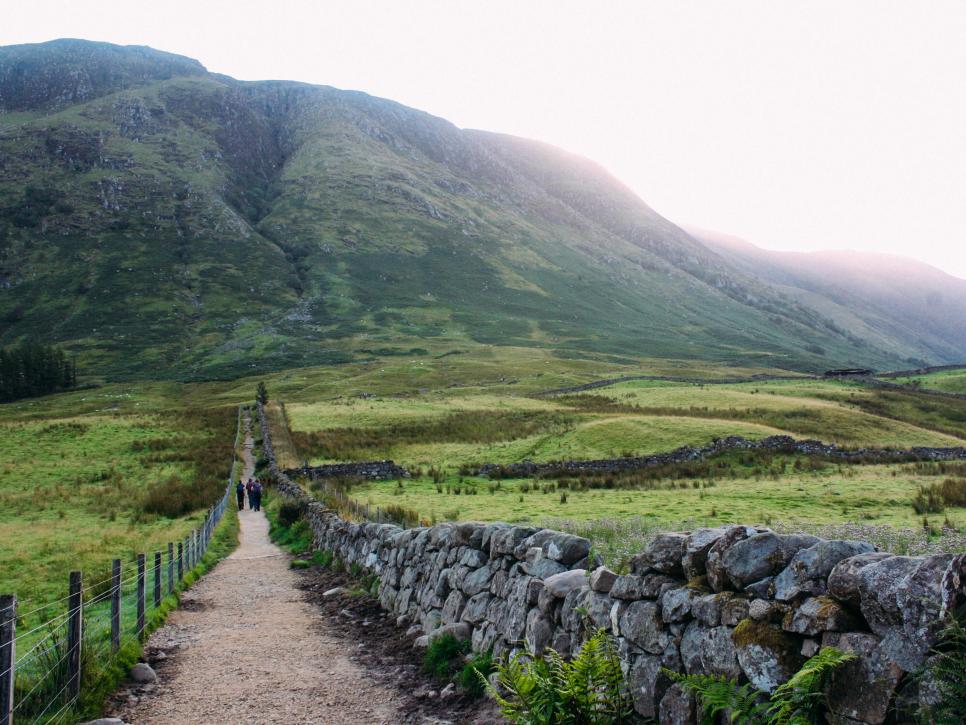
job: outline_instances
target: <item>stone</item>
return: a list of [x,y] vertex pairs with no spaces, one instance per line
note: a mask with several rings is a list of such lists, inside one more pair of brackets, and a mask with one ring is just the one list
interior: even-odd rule
[[472,596],[490,588],[490,580],[492,573],[488,567],[482,567],[474,570],[462,579],[459,587],[466,596]]
[[541,548],[533,547],[528,550],[525,556],[524,570],[529,574],[541,579],[545,579],[557,574],[567,571],[567,567],[563,564],[546,556]]
[[776,626],[765,622],[748,619],[739,624],[734,630],[733,637],[739,664],[742,671],[751,683],[757,688],[770,693],[797,672],[804,660],[801,655],[801,645],[799,639]]
[[323,598],[329,598],[340,594],[346,591],[345,587],[338,586],[328,590],[323,593]]
[[640,589],[642,598],[655,599],[660,599],[667,590],[681,586],[683,582],[681,580],[662,574],[651,572],[640,577]]
[[454,590],[448,595],[443,606],[441,616],[441,620],[443,624],[450,624],[458,621],[462,615],[466,600],[464,596],[459,592]]
[[[727,597],[722,604],[721,609],[720,622],[722,625],[735,626],[749,616],[750,607],[750,603],[748,599],[737,597]],[[723,595],[728,593],[721,593]]]
[[450,682],[440,691],[438,696],[441,700],[445,700],[450,699],[456,696],[456,687],[455,683]]
[[820,650],[820,642],[815,639],[807,638],[803,640],[800,653],[804,658],[810,658],[817,654]]
[[545,588],[544,582],[541,579],[535,578],[528,582],[526,593],[526,604],[531,607],[538,604],[541,594]]
[[662,618],[665,623],[680,622],[690,618],[692,602],[701,597],[701,592],[695,590],[688,587],[681,587],[667,590],[661,598]]
[[595,629],[611,630],[611,622],[610,615],[613,604],[613,600],[608,595],[597,592],[591,590],[587,590],[582,599],[581,606],[586,613],[587,620],[592,624]]
[[617,574],[603,566],[596,568],[591,574],[589,582],[592,590],[606,594],[610,592],[617,578]]
[[460,641],[471,640],[472,629],[468,623],[464,622],[458,622],[443,625],[427,635],[429,643],[443,637],[450,635]]
[[666,692],[661,700],[658,715],[658,722],[662,725],[696,725],[697,721],[696,704],[694,696],[677,684],[673,684]]
[[630,600],[643,598],[641,578],[635,575],[621,575],[616,577],[609,592],[612,598]]
[[489,539],[490,547],[489,553],[491,558],[500,555],[512,555],[515,549],[523,540],[536,533],[537,529],[530,527],[511,526],[513,527],[500,528],[492,532]]
[[679,650],[684,669],[689,674],[712,674],[724,676],[733,679],[738,679],[741,673],[732,636],[732,628],[723,626],[707,627],[693,620],[687,627],[682,637]]
[[903,674],[902,669],[884,652],[877,638],[872,634],[860,632],[844,633],[825,633],[822,642],[823,646],[833,646],[843,651],[857,654],[857,659],[847,663],[833,671],[827,692],[831,713],[840,717],[874,725],[878,725],[886,721],[894,692]]
[[[691,612],[695,619],[710,627],[718,626],[721,622],[721,610],[724,602],[733,595],[729,592],[723,592],[721,593],[704,595],[695,598],[691,604]],[[669,596],[666,594],[665,599]]]
[[574,564],[588,556],[591,546],[590,541],[583,537],[557,532],[543,544],[543,549],[546,556],[551,559],[567,565]]
[[424,634],[424,630],[422,626],[418,624],[414,624],[408,628],[405,635],[407,638],[418,637]]
[[576,569],[559,573],[544,580],[545,587],[549,591],[551,595],[557,598],[564,598],[570,591],[588,586],[588,581],[585,570]]
[[774,577],[767,577],[763,579],[748,585],[744,589],[744,594],[751,597],[762,598],[772,598],[774,587]]
[[741,590],[747,585],[773,575],[782,570],[799,550],[813,545],[819,541],[816,537],[802,534],[788,535],[781,535],[770,532],[756,534],[736,543],[725,552],[722,558],[723,568],[731,583],[736,589]]
[[553,627],[551,622],[545,618],[539,610],[534,609],[528,613],[525,628],[525,638],[529,652],[540,654],[549,646],[554,633]]
[[662,671],[662,661],[661,657],[650,655],[643,655],[636,658],[628,669],[626,680],[628,689],[637,713],[646,718],[652,718],[657,715],[660,701],[671,684],[670,680]]
[[629,604],[626,610],[620,618],[620,631],[622,636],[645,651],[654,654],[661,654],[670,643],[671,639],[661,619],[658,605],[651,601],[637,601]]
[[157,676],[153,668],[147,664],[142,662],[134,665],[131,669],[129,675],[130,679],[137,683],[144,684],[155,682],[157,680]]
[[708,553],[712,547],[728,530],[723,527],[716,528],[702,528],[696,530],[687,536],[684,553],[682,559],[682,565],[684,576],[689,580],[706,574],[706,564]]
[[120,718],[110,717],[106,717],[104,718],[100,718],[83,723],[80,725],[127,725]]
[[558,532],[548,529],[542,529],[533,534],[525,539],[514,549],[513,554],[517,559],[523,559],[528,551],[533,548],[541,549],[546,542]]
[[647,569],[652,569],[660,573],[681,577],[684,573],[682,565],[682,559],[685,553],[688,538],[686,534],[678,533],[663,533],[655,536],[642,553],[633,558],[631,562],[631,571],[635,574],[641,574]]
[[810,636],[815,636],[827,631],[848,631],[854,628],[855,622],[851,614],[836,600],[827,596],[809,598],[796,608],[790,611],[785,615],[783,627],[787,631]]
[[726,551],[737,542],[744,540],[758,532],[754,528],[742,526],[731,526],[725,528],[724,533],[716,539],[707,553],[705,563],[705,572],[709,586],[716,592],[723,591],[730,588],[731,584],[723,566],[723,558]]
[[831,572],[842,560],[863,554],[874,553],[874,546],[864,542],[841,540],[823,540],[807,548],[796,552],[787,566],[774,580],[775,590],[775,599],[782,601],[790,601],[802,594],[822,595],[827,592],[827,580]]
[[480,550],[467,548],[459,559],[460,564],[473,568],[478,568],[487,564],[490,557]]
[[943,615],[959,610],[966,602],[966,554],[959,554],[952,559],[943,575],[940,586],[940,593],[941,611]]

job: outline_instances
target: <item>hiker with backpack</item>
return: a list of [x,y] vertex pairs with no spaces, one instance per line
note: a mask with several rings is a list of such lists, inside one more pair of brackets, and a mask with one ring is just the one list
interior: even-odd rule
[[250,503],[253,507],[254,511],[260,511],[263,488],[261,482],[256,478],[254,481],[252,489],[249,498]]
[[241,480],[239,480],[235,488],[237,500],[238,508],[239,510],[243,510],[245,505],[245,487]]

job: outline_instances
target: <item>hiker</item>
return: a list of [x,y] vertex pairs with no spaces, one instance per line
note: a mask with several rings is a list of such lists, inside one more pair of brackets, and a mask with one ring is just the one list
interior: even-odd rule
[[245,487],[247,492],[249,508],[254,510],[254,501],[253,492],[254,482],[252,478],[249,478]]
[[254,511],[260,511],[262,493],[263,489],[262,485],[258,479],[255,479],[250,497],[250,502],[253,495],[254,507]]
[[239,510],[243,510],[245,503],[245,487],[241,480],[239,480],[235,488],[236,492],[237,502]]

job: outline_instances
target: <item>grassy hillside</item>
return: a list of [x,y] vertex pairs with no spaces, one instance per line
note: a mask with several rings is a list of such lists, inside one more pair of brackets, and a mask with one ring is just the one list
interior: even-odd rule
[[907,327],[873,334],[858,324],[839,324],[812,302],[792,297],[709,249],[663,218],[596,164],[537,142],[457,128],[442,119],[358,92],[287,82],[245,83],[205,72],[197,62],[144,49],[74,41],[0,48],[0,345],[35,336],[62,343],[79,357],[82,371],[112,378],[208,379],[237,377],[257,371],[370,359],[388,354],[433,355],[498,346],[543,348],[567,356],[613,362],[660,357],[812,370],[845,363],[896,369],[919,357],[941,360],[952,351],[930,347]]

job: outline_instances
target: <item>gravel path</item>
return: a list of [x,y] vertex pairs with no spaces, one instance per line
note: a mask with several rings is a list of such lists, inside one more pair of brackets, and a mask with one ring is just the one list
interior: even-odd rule
[[[241,511],[240,546],[183,596],[183,606],[171,614],[167,624],[152,635],[146,649],[168,654],[158,664],[158,683],[137,697],[131,696],[115,715],[134,725],[182,725],[186,723],[218,723],[353,724],[396,722],[396,695],[347,657],[345,641],[329,631],[317,608],[306,601],[286,555],[268,539],[268,524],[263,512]],[[250,432],[245,440],[245,479],[254,467]]]

